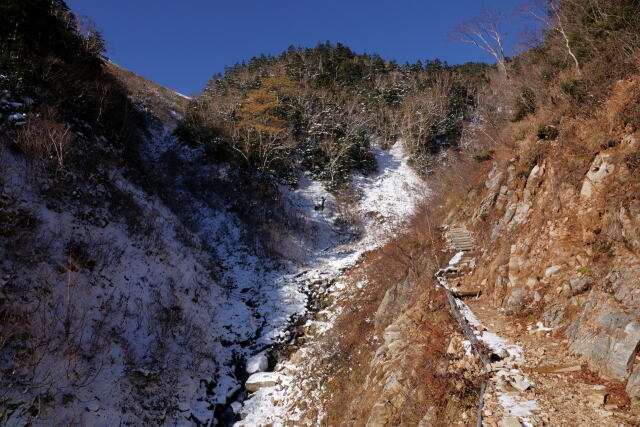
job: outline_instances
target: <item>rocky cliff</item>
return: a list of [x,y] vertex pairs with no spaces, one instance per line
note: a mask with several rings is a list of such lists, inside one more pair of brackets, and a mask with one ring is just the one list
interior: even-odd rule
[[640,137],[635,124],[619,120],[621,111],[635,104],[640,82],[635,79],[617,82],[610,99],[597,114],[587,120],[567,120],[558,126],[560,136],[555,141],[532,138],[519,143],[500,160],[493,162],[482,183],[472,190],[449,216],[449,223],[464,223],[481,244],[475,269],[463,279],[462,288],[481,287],[481,300],[495,309],[504,310],[510,322],[541,323],[554,329],[553,337],[563,339],[575,363],[586,363],[589,369],[606,379],[622,382],[634,408],[640,401],[640,316],[640,173],[638,161],[640,154]]

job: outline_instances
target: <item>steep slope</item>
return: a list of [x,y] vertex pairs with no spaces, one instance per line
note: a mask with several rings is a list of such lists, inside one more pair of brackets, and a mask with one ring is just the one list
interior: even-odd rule
[[[185,147],[172,135],[180,116],[182,97],[112,65],[108,66],[131,90],[132,101],[146,118],[148,131],[138,137],[135,167],[103,161],[98,174],[88,169],[89,177],[69,167],[67,181],[32,168],[20,155],[4,150],[2,164],[4,241],[2,246],[4,293],[7,304],[3,343],[3,365],[12,370],[5,383],[6,396],[3,415],[6,425],[74,423],[109,426],[118,423],[186,424],[215,422],[216,418],[233,419],[235,415],[225,410],[233,400],[244,400],[245,363],[251,355],[267,352],[269,359],[278,357],[271,349],[296,337],[291,325],[301,322],[316,305],[313,281],[329,282],[360,259],[362,253],[382,244],[413,211],[427,190],[408,164],[401,145],[375,152],[380,168],[376,175],[354,177],[352,189],[360,195],[347,204],[303,174],[296,189],[257,182],[224,164],[207,162],[205,150]],[[29,173],[39,178],[30,182]]]
[[639,195],[636,157],[640,147],[635,126],[625,122],[623,112],[637,104],[638,80],[634,77],[615,84],[609,100],[590,118],[565,119],[558,129],[560,137],[555,140],[528,138],[499,157],[488,170],[482,186],[476,185],[449,215],[448,225],[464,223],[476,241],[478,252],[474,268],[456,284],[461,293],[482,294],[468,305],[476,311],[480,321],[489,323],[524,346],[524,360],[520,365],[533,374],[534,381],[529,393],[540,401],[540,412],[551,425],[568,425],[580,420],[591,425],[633,425],[638,401],[638,353],[640,341],[637,299],[639,277],[637,200]]

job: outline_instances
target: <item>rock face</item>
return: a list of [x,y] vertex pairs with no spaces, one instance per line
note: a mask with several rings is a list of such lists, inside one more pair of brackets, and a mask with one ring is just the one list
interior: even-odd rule
[[[582,355],[593,364],[596,370],[615,379],[625,380],[631,373],[640,344],[640,266],[629,264],[635,262],[631,259],[621,260],[617,263],[627,265],[615,265],[612,272],[601,281],[586,301],[581,313],[567,331],[573,341],[571,345],[572,350]],[[573,280],[572,286],[580,289],[587,284]]]
[[615,379],[624,380],[630,375],[632,366],[640,343],[640,323],[637,319],[637,314],[626,314],[615,307],[606,303],[599,303],[595,301],[589,301],[582,313],[569,330],[569,335],[572,339],[571,349],[587,358],[600,372]]
[[626,391],[630,397],[632,406],[636,409],[640,409],[640,365],[637,365],[633,371],[627,382]]
[[583,183],[580,195],[584,199],[589,199],[594,196],[594,192],[603,191],[605,179],[614,172],[615,167],[610,158],[610,154],[600,154],[594,160],[589,170]]
[[491,296],[493,303],[512,316],[535,316],[547,326],[564,330],[568,339],[568,345],[591,369],[612,380],[627,381],[626,389],[636,406],[640,406],[640,194],[637,166],[634,170],[627,159],[638,156],[640,132],[630,135],[621,135],[619,140],[601,147],[581,176],[577,175],[578,168],[574,168],[571,182],[566,178],[569,168],[561,157],[541,156],[535,165],[527,164],[525,169],[516,157],[500,165],[496,162],[487,174],[484,187],[470,192],[464,202],[465,209],[449,215],[446,225],[462,223],[480,239],[490,242],[478,259],[476,268],[462,284],[461,289],[470,289],[483,282],[482,296]]
[[[407,425],[436,425],[441,423],[443,414],[438,411],[439,403],[432,397],[425,400],[425,396],[431,396],[436,393],[438,398],[447,393],[442,388],[442,383],[435,389],[428,381],[442,381],[447,384],[447,359],[439,357],[449,349],[451,358],[465,352],[458,338],[456,346],[443,338],[446,334],[433,334],[433,330],[444,330],[452,332],[453,326],[447,311],[434,308],[445,306],[445,296],[431,288],[425,292],[415,282],[407,281],[392,287],[381,301],[375,313],[375,323],[380,329],[382,339],[369,362],[367,374],[359,396],[354,396],[352,404],[356,411],[351,416],[351,420],[357,419],[368,427],[382,427],[407,423]],[[431,358],[425,355],[434,350],[439,356]],[[424,365],[423,360],[432,360],[431,364]]]

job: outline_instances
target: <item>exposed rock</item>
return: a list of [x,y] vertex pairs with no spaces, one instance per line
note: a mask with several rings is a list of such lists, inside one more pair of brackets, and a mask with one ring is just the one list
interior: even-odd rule
[[550,278],[563,267],[559,265],[554,265],[550,267],[548,267],[545,271],[545,276],[546,278]]
[[421,420],[418,425],[418,427],[430,427],[436,424],[437,422],[437,415],[436,411],[434,407],[430,407],[427,411],[423,418]]
[[564,310],[560,307],[556,306],[552,306],[541,316],[545,324],[550,326],[554,328],[560,325],[564,319]]
[[640,286],[637,285],[640,283],[640,266],[635,266],[623,267],[618,270],[614,271],[605,278],[603,285],[606,291],[612,293],[617,301],[628,306],[636,311],[640,311]]
[[522,425],[517,417],[507,417],[505,418],[504,418],[498,423],[499,427],[521,427]]
[[523,376],[515,376],[511,378],[509,378],[509,383],[516,389],[521,392],[523,392],[529,389],[532,385],[532,384],[528,379]]
[[622,380],[626,379],[630,373],[631,365],[640,344],[640,325],[635,314],[627,314],[611,305],[600,301],[602,297],[594,296],[585,306],[584,310],[578,318],[571,326],[567,332],[574,341],[571,345],[572,350],[584,356],[592,365],[596,369],[605,375]]
[[230,408],[231,406],[231,408],[235,414],[239,414],[242,408],[242,403],[236,401],[236,402],[231,403]]
[[626,391],[631,399],[631,403],[636,409],[640,409],[640,364],[635,366],[635,367],[632,373],[627,382]]
[[602,190],[604,186],[604,182],[607,177],[612,174],[615,168],[611,160],[609,154],[603,153],[597,155],[585,177],[580,194],[583,199],[590,199],[594,194],[594,192]]
[[458,335],[454,335],[451,340],[447,349],[447,354],[452,355],[458,355],[462,353],[463,352],[462,341],[461,337]]
[[588,290],[591,286],[591,282],[584,279],[578,278],[571,278],[569,282],[570,286],[570,292],[572,296],[574,296],[583,293]]
[[550,367],[543,367],[538,369],[542,372],[549,373],[565,373],[576,372],[582,370],[582,366],[580,365],[574,365],[572,366]]
[[392,418],[394,413],[394,409],[390,402],[377,402],[371,410],[369,419],[367,420],[366,427],[384,427],[388,425],[388,421]]
[[260,373],[255,373],[249,377],[245,384],[245,387],[248,391],[253,392],[265,387],[271,387],[277,385],[279,382],[278,374],[274,372],[258,372]]
[[494,164],[494,166],[488,175],[485,185],[487,189],[487,194],[481,202],[472,219],[475,223],[484,218],[494,204],[501,189],[501,184],[504,173],[500,171],[497,164]]
[[458,298],[478,297],[478,296],[482,294],[482,289],[474,288],[476,289],[464,289],[455,288],[451,289],[451,291],[454,296]]
[[513,291],[507,302],[506,306],[506,310],[508,314],[514,314],[520,312],[524,308],[525,298],[527,294],[526,290],[519,288]]
[[510,249],[510,255],[508,265],[508,276],[509,282],[511,286],[517,286],[518,282],[520,267],[523,263],[523,259],[522,248],[520,248],[516,245],[512,245]]
[[522,200],[518,205],[513,219],[513,223],[518,224],[522,224],[528,219],[534,200],[534,196],[542,182],[542,177],[545,172],[545,164],[534,166],[529,175],[524,191]]
[[604,405],[606,402],[607,395],[608,395],[606,391],[602,390],[592,390],[587,396],[587,401],[598,405]]
[[411,285],[408,281],[401,281],[388,289],[375,314],[376,326],[389,320],[389,318],[399,311],[403,311],[407,308],[411,301],[411,293],[413,289]]

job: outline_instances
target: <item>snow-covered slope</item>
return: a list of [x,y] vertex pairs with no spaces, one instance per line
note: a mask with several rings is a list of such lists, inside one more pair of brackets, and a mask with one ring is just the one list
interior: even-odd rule
[[[313,221],[324,225],[323,229],[325,234],[321,245],[311,252],[306,262],[292,267],[298,273],[293,275],[299,283],[314,281],[330,282],[339,277],[341,272],[356,263],[363,253],[381,246],[411,218],[417,207],[427,194],[427,189],[424,183],[408,165],[401,143],[397,143],[388,151],[376,149],[379,172],[370,177],[359,176],[353,179],[353,184],[360,193],[362,198],[351,208],[363,219],[362,232],[359,238],[346,241],[332,231],[331,225],[340,215],[336,208],[335,199],[318,183],[308,183],[297,190],[289,192],[289,197],[295,201],[301,215],[307,216]],[[282,362],[276,374],[278,384],[268,387],[262,387],[246,401],[235,406],[242,419],[236,426],[260,426],[273,424],[278,425],[295,420],[297,415],[291,412],[291,405],[297,397],[298,385],[294,380],[294,366],[283,363],[289,367],[282,370]],[[325,210],[319,212],[313,208],[313,201],[326,199]],[[333,292],[340,292],[342,288],[339,282],[333,286]],[[320,327],[330,328],[331,318]]]
[[322,184],[302,175],[298,188],[278,187],[276,194],[285,225],[266,237],[264,225],[251,222],[261,213],[268,216],[272,208],[232,188],[238,181],[230,167],[203,162],[204,152],[182,147],[171,134],[180,114],[172,110],[165,115],[174,119],[152,126],[139,148],[143,166],[140,176],[105,162],[96,176],[69,176],[63,185],[51,176],[28,177],[34,173],[20,156],[2,152],[2,212],[20,224],[9,231],[1,247],[3,284],[15,297],[9,318],[18,319],[37,313],[35,324],[14,324],[10,337],[26,333],[24,344],[8,338],[3,366],[14,370],[3,382],[7,405],[0,416],[4,425],[55,425],[77,423],[88,425],[213,425],[234,420],[229,407],[246,415],[245,423],[258,425],[281,415],[260,390],[243,407],[246,361],[276,344],[286,344],[292,337],[291,324],[304,318],[311,305],[303,285],[314,280],[329,280],[357,261],[362,253],[380,245],[410,217],[427,191],[423,182],[408,166],[400,142],[387,151],[375,149],[380,172],[371,176],[355,176],[351,182],[356,198],[347,204],[325,190]]

